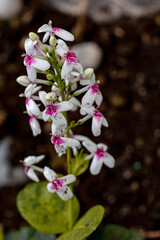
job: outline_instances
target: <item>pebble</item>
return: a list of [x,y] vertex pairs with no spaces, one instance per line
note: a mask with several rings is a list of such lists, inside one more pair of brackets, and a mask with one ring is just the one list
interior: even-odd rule
[[122,95],[118,93],[114,93],[116,94],[112,94],[110,97],[110,100],[111,104],[115,107],[124,107],[126,105],[127,101],[126,97],[125,97]]
[[22,0],[0,0],[0,19],[4,20],[8,20],[14,17],[21,11],[23,4],[22,5]]
[[103,53],[102,52],[102,51],[98,44],[94,42],[84,42],[77,44],[73,46],[72,45],[72,49],[76,54],[80,62],[84,68],[84,69],[90,67],[95,69],[98,68],[101,62]]

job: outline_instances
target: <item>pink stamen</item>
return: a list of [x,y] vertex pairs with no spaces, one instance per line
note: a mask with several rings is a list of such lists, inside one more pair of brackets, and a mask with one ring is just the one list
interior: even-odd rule
[[97,148],[97,151],[95,153],[98,160],[107,155],[106,151],[105,153],[103,149],[104,148]]
[[75,53],[73,52],[66,52],[68,53],[64,54],[64,56],[66,59],[68,65],[69,65],[74,62],[77,63],[78,61],[78,60]]
[[47,108],[46,113],[48,115],[55,117],[58,109],[60,107],[57,105],[49,104],[51,105],[47,105],[46,108]]
[[92,86],[91,87],[91,94],[94,94],[99,93],[99,88],[97,84],[96,83]]
[[98,122],[99,120],[100,122],[100,120],[102,116],[102,115],[99,110],[95,110],[94,116]]
[[52,141],[55,145],[57,147],[65,142],[63,139],[58,136],[54,136],[53,138],[52,136]]
[[52,189],[60,191],[62,189],[64,180],[62,179],[58,179],[56,176],[52,182],[52,187],[51,185]]
[[25,60],[27,66],[29,69],[31,65],[36,62],[35,58],[31,55],[26,55]]

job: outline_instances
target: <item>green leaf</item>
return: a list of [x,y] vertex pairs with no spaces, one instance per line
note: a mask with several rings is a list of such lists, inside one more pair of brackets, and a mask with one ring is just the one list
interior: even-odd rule
[[83,153],[83,150],[81,150],[79,154],[77,154],[75,158],[72,161],[72,171],[75,176],[79,176],[80,175],[87,170],[89,163],[90,162],[84,159],[87,157],[87,154]]
[[56,236],[54,235],[48,234],[44,234],[38,231],[31,227],[24,227],[19,230],[11,233],[10,233],[6,235],[5,240],[56,240]]
[[[63,201],[56,193],[52,193],[48,192],[47,187],[47,182],[41,182],[37,183],[32,183],[27,185],[24,189],[20,191],[17,197],[17,207],[21,214],[28,223],[35,228],[40,231],[47,234],[56,234],[66,232],[68,229],[68,201]],[[73,202],[73,221],[75,222],[79,214],[80,206],[79,208],[79,203],[76,197],[74,195]]]
[[107,225],[103,230],[98,232],[98,231],[91,235],[88,240],[142,240],[142,238],[140,234],[134,231],[132,231],[126,228],[116,225]]
[[0,228],[0,240],[3,240],[4,239],[4,235],[2,230]]
[[104,213],[104,208],[100,205],[96,205],[87,211],[84,216],[81,217],[75,225],[72,230],[60,236],[57,240],[81,240],[90,235],[98,226],[102,220]]

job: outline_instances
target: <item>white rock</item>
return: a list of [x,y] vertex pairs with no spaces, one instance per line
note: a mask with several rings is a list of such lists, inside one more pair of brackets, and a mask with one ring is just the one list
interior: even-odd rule
[[6,137],[6,138],[0,141],[0,188],[7,186],[11,186],[17,184],[21,184],[25,182],[26,182],[27,179],[23,169],[23,167],[11,167],[10,160],[9,162],[10,156],[10,146],[12,142],[12,139],[8,137]]
[[155,12],[159,11],[160,9],[160,0],[97,0],[99,1],[91,0],[46,0],[49,4],[51,7],[56,8],[60,11],[70,15],[77,16],[81,14],[85,14],[90,16],[93,20],[100,23],[105,22],[111,21],[122,16],[139,17]]
[[4,20],[8,20],[13,17],[17,15],[21,10],[23,5],[22,2],[22,0],[0,0],[0,19]]
[[76,54],[80,62],[84,68],[86,68],[90,67],[96,69],[100,64],[102,57],[102,51],[98,44],[94,42],[83,42],[79,44],[77,44],[72,46],[72,52],[73,50]]

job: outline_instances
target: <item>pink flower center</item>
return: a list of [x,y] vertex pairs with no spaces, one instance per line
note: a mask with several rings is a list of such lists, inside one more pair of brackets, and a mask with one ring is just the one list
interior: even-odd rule
[[47,105],[46,108],[47,108],[46,113],[48,115],[55,117],[58,109],[60,107],[57,105],[49,104],[51,105]]
[[30,106],[29,105],[29,103],[30,99],[28,98],[26,98],[26,105]]
[[99,89],[97,84],[96,83],[92,86],[91,87],[91,94],[94,94],[99,93]]
[[77,63],[78,61],[78,60],[75,53],[73,52],[66,52],[68,53],[64,54],[64,56],[66,59],[68,65],[69,65],[74,62]]
[[52,28],[54,32],[60,32],[62,30],[60,28],[54,27],[56,28]]
[[105,153],[103,149],[104,148],[97,148],[97,151],[95,153],[98,160],[107,155],[106,151]]
[[58,136],[54,136],[53,138],[52,136],[52,141],[55,145],[57,147],[65,142],[63,139]]
[[24,169],[25,172],[27,173],[29,169],[29,167],[27,166],[25,166]]
[[99,120],[100,122],[100,120],[102,116],[102,115],[99,110],[95,110],[94,116],[98,122]]
[[51,185],[52,189],[57,190],[58,190],[58,191],[62,189],[64,180],[62,179],[58,179],[56,176],[52,182],[52,187]]
[[30,68],[31,65],[36,62],[35,58],[31,55],[27,55],[25,58],[25,61],[28,68]]

